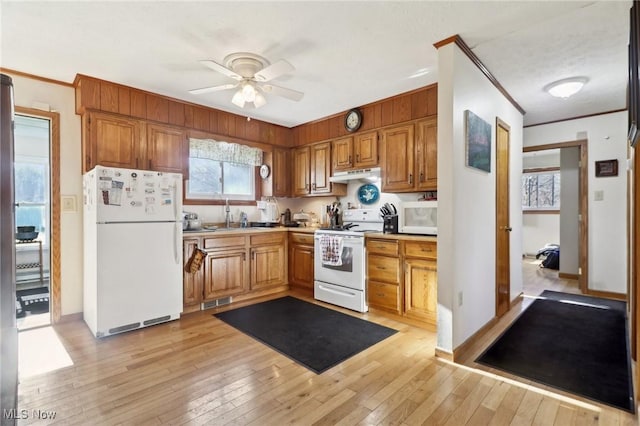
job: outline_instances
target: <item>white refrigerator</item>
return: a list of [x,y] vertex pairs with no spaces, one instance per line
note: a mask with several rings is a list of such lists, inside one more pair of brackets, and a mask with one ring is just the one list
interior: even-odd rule
[[178,174],[97,166],[83,177],[84,208],[84,319],[94,336],[103,337],[168,321],[178,319],[183,307],[182,276],[182,175]]

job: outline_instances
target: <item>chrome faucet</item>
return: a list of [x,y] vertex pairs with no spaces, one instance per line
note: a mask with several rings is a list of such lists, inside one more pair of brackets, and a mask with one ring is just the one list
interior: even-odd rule
[[229,228],[231,227],[230,208],[229,204],[229,200],[230,199],[226,198],[225,209],[225,225],[228,229]]

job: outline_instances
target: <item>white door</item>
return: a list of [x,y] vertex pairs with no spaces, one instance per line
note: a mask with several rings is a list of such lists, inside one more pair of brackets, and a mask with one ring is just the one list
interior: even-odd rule
[[94,182],[90,184],[90,190],[95,192],[88,197],[97,205],[97,222],[155,221],[179,221],[182,208],[182,178],[180,174],[126,169],[109,168],[98,166],[93,170],[93,178]]
[[97,263],[97,331],[107,335],[109,329],[137,322],[142,322],[168,315],[177,318],[182,310],[182,250],[178,240],[181,236],[181,226],[177,223],[124,223],[120,224],[98,224],[97,229],[98,244]]

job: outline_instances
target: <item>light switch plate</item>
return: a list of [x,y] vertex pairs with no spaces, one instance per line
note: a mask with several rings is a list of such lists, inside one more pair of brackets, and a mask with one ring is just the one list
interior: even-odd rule
[[603,201],[604,197],[604,191],[602,190],[597,190],[595,191],[594,192],[594,201]]
[[63,195],[65,196],[61,196],[61,203],[62,211],[69,212],[74,212],[77,210],[76,199],[75,195]]

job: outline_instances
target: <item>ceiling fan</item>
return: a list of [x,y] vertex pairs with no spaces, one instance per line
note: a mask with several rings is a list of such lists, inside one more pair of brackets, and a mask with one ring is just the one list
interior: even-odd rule
[[256,54],[241,52],[231,54],[225,57],[222,65],[212,60],[201,60],[200,62],[209,68],[233,79],[238,82],[190,90],[189,93],[198,95],[218,91],[238,88],[232,99],[232,103],[243,109],[246,102],[253,103],[254,107],[258,108],[266,104],[265,94],[272,94],[296,101],[300,101],[305,95],[301,92],[267,83],[272,80],[295,69],[290,63],[284,60],[280,60],[272,64],[266,59]]

